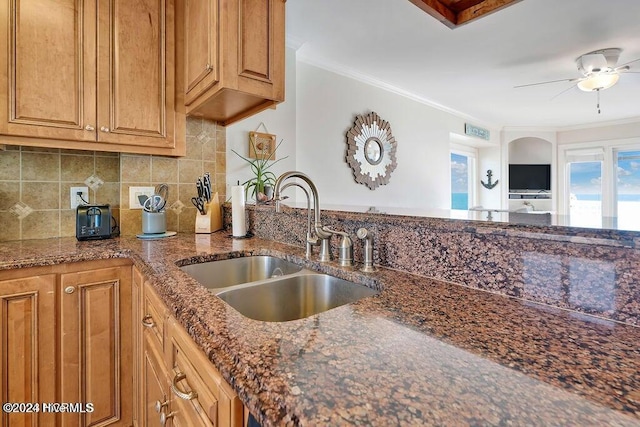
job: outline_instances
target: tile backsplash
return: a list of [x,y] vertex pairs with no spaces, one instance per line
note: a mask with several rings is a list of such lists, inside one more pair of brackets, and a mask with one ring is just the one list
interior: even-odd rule
[[209,172],[221,202],[225,200],[226,162],[226,129],[212,121],[188,117],[186,129],[186,141],[187,149],[185,157],[177,158],[157,156],[11,146],[0,152],[0,241],[75,236],[75,210],[70,209],[70,186],[89,186],[90,204],[110,204],[123,235],[134,235],[141,232],[141,209],[129,209],[129,187],[134,186],[154,186],[160,183],[167,183],[170,189],[167,206],[167,229],[184,232],[193,231],[197,211],[189,200],[196,195],[195,184],[197,177]]

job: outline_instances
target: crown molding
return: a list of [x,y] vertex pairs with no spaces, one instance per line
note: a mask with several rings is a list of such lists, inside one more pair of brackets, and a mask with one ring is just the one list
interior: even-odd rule
[[559,127],[557,129],[558,132],[563,132],[568,131],[589,129],[606,127],[613,126],[617,126],[636,123],[640,125],[640,116],[636,117],[632,117],[624,119],[614,120],[588,124],[578,125]]
[[543,133],[547,132],[554,133],[558,131],[558,127],[547,127],[539,126],[541,127],[529,126],[505,126],[500,129],[504,132],[526,132]]
[[305,43],[302,39],[287,34],[285,38],[285,47],[288,48],[298,51]]

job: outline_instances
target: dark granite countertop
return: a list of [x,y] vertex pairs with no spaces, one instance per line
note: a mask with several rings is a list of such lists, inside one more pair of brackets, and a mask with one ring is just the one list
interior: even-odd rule
[[[91,242],[78,242],[73,238],[0,243],[0,272],[7,269],[115,257],[130,257],[151,282],[176,318],[208,356],[260,422],[269,425],[578,425],[640,425],[640,328],[569,311],[562,310],[385,268],[369,274],[304,260],[304,249],[259,239],[234,240],[219,232],[210,236],[183,234],[161,240],[122,238]],[[276,324],[246,319],[177,268],[176,261],[189,263],[249,254],[267,254],[286,258],[310,268],[355,281],[382,290],[378,295],[304,319]]]

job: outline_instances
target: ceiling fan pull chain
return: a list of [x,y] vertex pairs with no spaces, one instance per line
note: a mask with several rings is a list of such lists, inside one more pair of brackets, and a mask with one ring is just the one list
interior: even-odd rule
[[600,106],[600,89],[598,89],[596,90],[597,94],[597,109],[599,115],[601,113]]

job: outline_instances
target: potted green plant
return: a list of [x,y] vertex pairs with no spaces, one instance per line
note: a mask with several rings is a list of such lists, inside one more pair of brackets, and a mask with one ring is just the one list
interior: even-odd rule
[[272,161],[275,153],[283,141],[282,139],[276,146],[266,157],[263,151],[257,150],[254,139],[250,138],[254,153],[261,153],[260,157],[253,159],[243,156],[233,149],[231,151],[248,163],[254,176],[242,183],[245,187],[245,194],[247,198],[251,189],[251,196],[255,199],[257,203],[263,203],[271,199],[272,195],[272,190],[276,180],[276,176],[273,172],[269,170],[276,163],[289,157],[288,156]]

